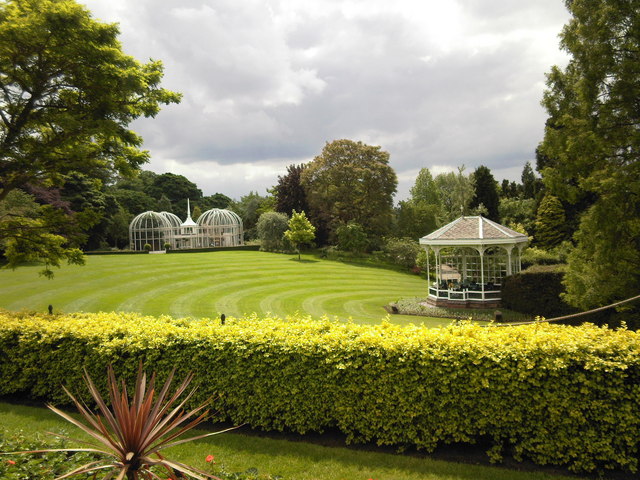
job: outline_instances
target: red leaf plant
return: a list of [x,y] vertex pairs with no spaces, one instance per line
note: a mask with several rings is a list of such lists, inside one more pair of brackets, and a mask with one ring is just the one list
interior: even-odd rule
[[209,411],[205,409],[209,401],[186,413],[182,408],[195,392],[193,388],[179,404],[177,399],[184,393],[195,375],[190,372],[173,394],[168,394],[175,372],[174,368],[160,391],[156,396],[154,372],[147,386],[146,374],[140,363],[133,396],[130,402],[125,382],[117,380],[112,367],[108,367],[109,408],[85,369],[84,379],[90,393],[98,407],[98,413],[93,413],[85,404],[80,402],[63,386],[64,391],[72,400],[82,417],[80,421],[51,405],[47,405],[50,409],[88,434],[96,443],[71,440],[92,447],[84,448],[53,449],[14,453],[39,453],[60,451],[71,452],[93,452],[101,455],[100,459],[85,464],[57,478],[61,480],[76,475],[106,471],[105,480],[164,480],[151,467],[164,468],[172,478],[194,478],[198,480],[218,478],[193,467],[163,457],[159,452],[167,448],[227,431],[232,429],[195,436],[184,439],[177,438],[207,419]]

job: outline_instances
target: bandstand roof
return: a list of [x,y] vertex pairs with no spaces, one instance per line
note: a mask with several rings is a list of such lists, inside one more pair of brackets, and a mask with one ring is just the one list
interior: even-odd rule
[[462,216],[452,222],[425,236],[420,239],[420,245],[439,246],[483,246],[511,244],[511,245],[528,243],[528,237],[523,234],[506,227],[481,216]]

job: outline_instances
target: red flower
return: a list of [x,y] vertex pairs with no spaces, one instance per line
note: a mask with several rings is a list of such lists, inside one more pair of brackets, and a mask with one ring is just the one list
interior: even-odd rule
[[17,463],[13,460],[7,460],[7,461],[10,465],[14,465]]
[[211,462],[215,463],[214,460],[214,455],[208,455],[205,459],[206,462],[209,463],[213,463]]

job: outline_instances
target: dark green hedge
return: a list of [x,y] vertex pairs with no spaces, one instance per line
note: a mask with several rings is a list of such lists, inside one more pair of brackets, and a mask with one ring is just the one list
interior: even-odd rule
[[16,315],[0,313],[0,395],[18,395],[62,403],[68,401],[59,386],[64,383],[74,393],[85,391],[80,375],[83,365],[103,388],[106,366],[112,363],[118,374],[133,380],[140,360],[163,379],[175,365],[179,378],[194,370],[199,388],[192,405],[221,395],[214,405],[225,419],[263,429],[302,433],[337,428],[351,441],[422,448],[431,451],[441,443],[490,441],[490,458],[497,459],[505,452],[543,464],[565,465],[574,470],[620,469],[637,472],[640,441],[640,335],[628,330],[614,331],[589,325],[580,327],[540,324],[517,327],[488,327],[466,324],[437,329],[383,325],[364,326],[298,318],[282,319],[259,318],[229,319],[223,327],[217,321],[143,317],[133,314]]
[[551,318],[577,312],[577,310],[568,305],[561,299],[560,294],[565,291],[562,281],[564,276],[562,269],[556,266],[535,266],[520,273],[507,277],[503,283],[502,290],[502,307],[534,316],[540,316]]

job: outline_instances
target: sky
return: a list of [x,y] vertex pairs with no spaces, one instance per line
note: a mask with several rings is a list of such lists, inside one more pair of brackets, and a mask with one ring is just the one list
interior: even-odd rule
[[563,0],[165,0],[79,0],[101,21],[119,23],[124,51],[141,61],[162,60],[165,70],[162,87],[183,93],[181,104],[165,106],[155,118],[139,118],[130,127],[142,136],[152,157],[144,169],[185,175],[208,195],[220,192],[236,200],[254,190],[264,196],[291,164],[305,163],[319,155],[327,142],[343,138],[379,146],[390,154],[390,164],[398,175],[397,201],[407,198],[420,168],[429,168],[434,175],[465,165],[467,173],[482,165],[489,167],[496,179],[518,180],[527,160],[535,167],[535,148],[542,138],[546,113],[540,104],[545,86],[545,74],[554,65],[565,65],[568,57],[560,50],[558,35],[569,18]]

